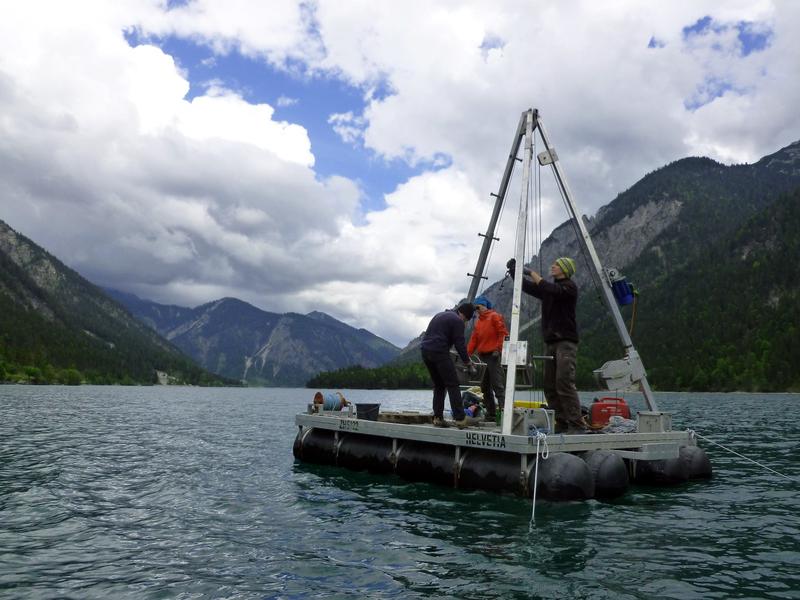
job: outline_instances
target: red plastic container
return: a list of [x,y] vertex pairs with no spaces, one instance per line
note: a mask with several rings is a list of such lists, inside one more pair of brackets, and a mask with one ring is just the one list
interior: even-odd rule
[[591,404],[590,417],[592,425],[607,425],[611,416],[617,415],[630,420],[630,409],[626,402],[623,398],[609,397],[604,397],[597,399]]

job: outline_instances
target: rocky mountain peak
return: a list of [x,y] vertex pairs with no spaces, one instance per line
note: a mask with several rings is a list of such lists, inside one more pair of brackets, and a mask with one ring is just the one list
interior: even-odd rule
[[[318,372],[356,365],[375,368],[392,359],[400,350],[392,344],[365,330],[352,327],[320,311],[313,311],[307,315],[292,313],[279,314],[265,311],[236,298],[222,298],[197,307],[175,310],[147,301],[127,305],[136,317],[148,324],[210,371],[254,384],[271,385],[302,385]],[[121,294],[120,299],[126,302],[126,296]]]
[[782,174],[795,177],[800,176],[800,139],[775,153],[761,159],[756,165],[765,167],[765,168],[774,170]]

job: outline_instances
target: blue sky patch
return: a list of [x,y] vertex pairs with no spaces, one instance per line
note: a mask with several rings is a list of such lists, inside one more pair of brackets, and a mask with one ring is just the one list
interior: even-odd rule
[[647,47],[650,48],[661,48],[665,47],[666,43],[662,41],[657,39],[653,36],[651,36],[650,40]]
[[696,35],[704,35],[711,32],[718,32],[720,29],[719,25],[715,25],[712,18],[709,16],[705,16],[692,25],[683,27],[682,32],[682,36],[684,40]]
[[[216,55],[204,44],[174,36],[162,39],[142,38],[137,31],[131,30],[125,33],[128,43],[133,46],[144,43],[155,44],[172,57],[187,76],[190,84],[187,101],[204,94],[210,85],[216,82],[236,92],[250,103],[267,103],[275,109],[274,119],[299,124],[308,131],[315,160],[315,172],[321,177],[340,175],[356,181],[362,189],[362,211],[381,209],[385,207],[384,194],[394,191],[398,184],[426,170],[443,168],[450,164],[450,157],[439,156],[411,167],[404,159],[386,160],[363,146],[361,139],[344,141],[335,131],[329,119],[332,114],[352,113],[358,119],[365,107],[365,90],[354,86],[339,78],[305,74],[304,64],[284,70],[273,67],[264,61],[246,57],[234,50],[225,55]],[[370,98],[379,100],[392,95],[393,91],[387,80],[370,81]]]
[[395,94],[395,91],[386,77],[382,77],[377,81],[371,83],[370,94],[372,100],[380,102]]
[[[773,35],[773,30],[763,23],[744,21],[733,23],[721,23],[706,15],[693,24],[682,29],[683,42],[691,42],[696,39],[703,38],[700,48],[709,49],[713,52],[725,55],[726,60],[735,60],[746,57],[752,53],[762,51],[768,47]],[[729,92],[744,94],[745,90],[736,88],[734,83],[710,71],[696,88],[695,93],[684,101],[684,107],[692,112]],[[692,52],[694,44],[687,44]],[[736,33],[735,40],[732,34]]]
[[752,53],[765,50],[770,44],[773,34],[773,30],[765,26],[752,22],[746,22],[742,21],[737,24],[738,38],[741,43],[741,56],[747,56]]
[[[695,36],[703,36],[711,34],[722,34],[734,29],[737,33],[737,38],[740,44],[739,53],[743,58],[754,52],[762,51],[768,47],[773,35],[773,30],[764,23],[748,21],[741,21],[729,24],[715,21],[709,16],[705,16],[693,24],[682,29],[682,36],[685,41]],[[711,48],[716,51],[725,51],[725,46],[718,42],[713,42]]]
[[486,60],[490,51],[494,49],[501,49],[505,47],[506,42],[499,36],[492,34],[487,34],[479,47],[483,58]]
[[698,86],[694,95],[690,98],[684,101],[684,107],[690,111],[694,111],[730,91],[737,91],[730,82],[714,77],[709,77],[703,83]]

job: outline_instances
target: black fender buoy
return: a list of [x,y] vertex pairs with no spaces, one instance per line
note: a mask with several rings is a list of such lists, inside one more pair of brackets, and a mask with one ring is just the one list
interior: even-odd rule
[[689,471],[687,461],[684,457],[679,454],[677,458],[653,460],[639,460],[635,461],[634,468],[633,481],[638,484],[655,485],[677,485],[686,482],[689,477]]
[[398,476],[410,481],[422,481],[451,487],[455,486],[455,453],[453,447],[431,443],[412,441],[403,441],[397,452],[395,471]]
[[325,430],[312,428],[304,430],[298,434],[293,447],[295,457],[302,461],[319,464],[330,465],[336,465],[336,452],[334,431]]
[[629,486],[629,478],[627,466],[622,458],[616,453],[606,450],[595,450],[584,453],[581,457],[587,464],[593,476],[595,487],[594,494],[596,498],[603,498],[607,499],[619,497],[625,493]]
[[[537,498],[558,501],[584,500],[594,498],[595,485],[591,470],[585,461],[573,454],[561,452],[551,454],[548,459],[539,461],[537,492]],[[535,470],[535,466],[530,470],[529,483],[529,489],[533,491],[533,486]]]
[[712,477],[712,466],[707,454],[703,449],[697,446],[682,446],[679,451],[681,459],[685,461],[689,479],[707,479]]
[[297,435],[293,443],[293,455],[297,460],[302,460],[302,456],[301,452],[303,436],[305,432],[304,430],[300,430]]
[[522,487],[521,462],[519,455],[506,453],[481,450],[467,450],[463,456],[458,477],[458,487],[465,489],[479,489],[510,493],[522,495],[523,491]]
[[365,470],[375,474],[383,474],[392,473],[394,466],[391,459],[392,447],[392,439],[383,437],[357,434],[340,434],[337,462],[338,466],[357,471]]

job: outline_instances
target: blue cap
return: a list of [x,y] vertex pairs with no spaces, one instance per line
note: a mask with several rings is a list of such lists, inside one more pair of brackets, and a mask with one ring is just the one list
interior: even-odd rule
[[493,305],[487,298],[483,296],[479,296],[474,300],[473,304],[478,305],[482,305],[486,307],[488,309],[492,309]]

